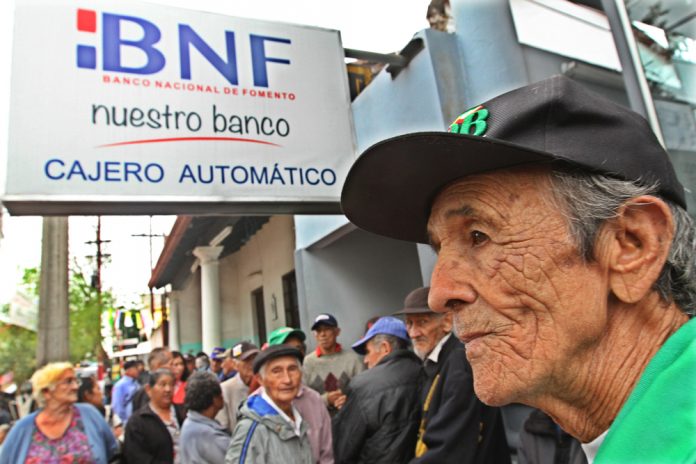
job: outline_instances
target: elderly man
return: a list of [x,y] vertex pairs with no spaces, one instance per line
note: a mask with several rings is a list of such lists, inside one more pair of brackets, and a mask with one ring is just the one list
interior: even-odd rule
[[285,344],[293,347],[299,350],[304,358],[306,351],[306,343],[305,345],[306,335],[302,330],[289,327],[281,327],[271,332],[268,337],[268,345],[271,346]]
[[226,350],[224,347],[218,346],[220,347],[214,347],[210,355],[210,371],[217,375],[219,380],[222,372],[222,366],[224,358],[223,355]]
[[696,393],[689,386],[696,372],[696,324],[691,317],[696,307],[694,268],[694,232],[684,195],[668,156],[642,117],[589,92],[565,77],[556,76],[495,98],[464,113],[450,126],[450,133],[409,134],[372,146],[354,165],[343,188],[343,208],[349,218],[363,228],[396,238],[431,243],[438,256],[431,279],[430,307],[437,311],[452,311],[456,336],[466,343],[466,355],[472,365],[476,395],[489,406],[518,402],[542,409],[565,430],[582,441],[591,462],[694,462],[696,458]]
[[229,380],[224,381],[221,385],[224,407],[218,414],[216,418],[223,427],[233,432],[236,425],[238,410],[243,401],[247,399],[254,375],[252,366],[256,357],[260,352],[257,346],[249,342],[242,342],[233,346],[226,355],[230,357],[235,361],[235,365],[237,369],[237,374]]
[[373,463],[396,464],[409,462],[413,457],[417,438],[420,405],[419,400],[419,387],[421,364],[417,356],[408,349],[410,343],[405,324],[400,320],[393,317],[381,317],[368,331],[363,338],[351,346],[359,354],[363,354],[368,370],[352,378],[346,390],[347,400],[334,419],[334,454],[337,463]]
[[307,434],[307,424],[293,405],[293,401],[300,387],[302,375],[301,363],[302,355],[297,349],[284,345],[269,346],[257,356],[253,365],[253,370],[259,377],[263,390],[262,394],[250,396],[240,410],[241,417],[236,427],[225,461],[229,464],[243,463],[258,464],[265,463],[310,464],[314,462],[310,443]]
[[[297,409],[308,426],[308,435],[315,462],[319,464],[330,464],[334,462],[331,418],[319,393],[303,384],[299,388],[293,404]],[[280,345],[290,346],[299,350],[304,358],[305,351],[305,334],[301,330],[288,327],[276,329],[269,337],[269,345],[273,346]]]
[[433,312],[428,305],[429,286],[411,291],[404,300],[404,308],[395,314],[405,316],[406,326],[416,354],[424,361],[425,379],[421,393],[422,415],[419,430],[419,437],[413,463],[441,463],[445,462],[468,463],[481,463],[490,462],[501,464],[511,461],[500,409],[484,405],[474,394],[471,367],[466,359],[464,345],[451,334],[452,324],[451,313],[442,314]]
[[317,342],[316,350],[308,354],[304,361],[304,367],[305,381],[308,386],[320,393],[331,414],[335,415],[337,408],[346,400],[343,391],[350,379],[364,370],[362,360],[351,350],[344,350],[337,340],[341,330],[335,317],[327,312],[316,317],[311,328]]
[[187,416],[181,428],[180,445],[182,464],[222,464],[231,439],[230,433],[213,418],[223,407],[222,393],[219,381],[213,373],[207,372],[197,372],[188,379],[185,389],[186,395]]

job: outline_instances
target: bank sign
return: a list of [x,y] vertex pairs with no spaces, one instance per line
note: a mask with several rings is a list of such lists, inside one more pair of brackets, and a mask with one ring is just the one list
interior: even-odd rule
[[343,180],[356,155],[343,51],[338,31],[244,19],[128,1],[17,0],[14,30],[9,145],[6,190],[2,200],[12,214],[180,214],[210,212],[336,212]]

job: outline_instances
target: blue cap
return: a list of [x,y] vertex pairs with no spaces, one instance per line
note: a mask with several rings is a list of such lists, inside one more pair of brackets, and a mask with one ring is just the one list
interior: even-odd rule
[[214,360],[221,360],[225,357],[223,356],[222,356],[225,352],[226,351],[224,347],[214,347],[211,353],[211,354],[210,358]]
[[311,330],[316,330],[319,326],[323,325],[333,327],[338,327],[338,323],[336,319],[333,315],[326,313],[322,313],[317,316],[314,320],[312,327],[311,325]]
[[407,342],[411,342],[405,324],[402,320],[390,316],[386,316],[380,318],[374,323],[363,337],[352,345],[353,350],[362,355],[366,354],[365,346],[369,340],[373,338],[374,336],[382,334],[395,336]]

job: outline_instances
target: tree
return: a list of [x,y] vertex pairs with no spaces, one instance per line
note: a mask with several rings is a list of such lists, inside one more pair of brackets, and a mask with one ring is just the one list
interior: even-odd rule
[[[101,348],[101,311],[105,308],[113,307],[114,298],[110,291],[101,291],[101,302],[97,290],[91,286],[80,267],[75,262],[70,268],[69,295],[70,317],[70,361],[76,363],[88,357],[94,358]],[[0,323],[0,372],[14,371],[17,384],[27,379],[36,368],[35,361],[37,334],[29,330],[14,326]],[[24,269],[22,281],[19,287],[25,294],[38,298],[39,292],[40,272],[38,268]],[[6,311],[10,308],[6,306],[0,309]]]

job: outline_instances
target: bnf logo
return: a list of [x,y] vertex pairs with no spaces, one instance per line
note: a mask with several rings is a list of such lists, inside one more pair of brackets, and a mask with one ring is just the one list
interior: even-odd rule
[[[104,71],[149,75],[160,71],[168,64],[165,55],[156,45],[162,39],[162,32],[155,24],[142,18],[106,13],[101,13],[102,67]],[[225,57],[218,55],[208,43],[192,28],[185,24],[178,24],[178,55],[180,66],[180,78],[190,80],[192,75],[191,64],[191,50],[195,49],[209,63],[232,85],[239,85],[237,66],[235,31],[224,31],[225,39]],[[267,57],[265,47],[265,42],[275,42],[291,45],[291,39],[249,34],[249,45],[251,53],[253,84],[258,87],[269,87],[267,63],[290,65],[290,59],[279,57]],[[77,67],[87,69],[97,69],[98,59],[96,46],[77,45]],[[93,34],[97,34],[97,12],[92,10],[77,9],[77,31]],[[125,46],[144,53],[145,65],[138,67],[123,65],[122,50]],[[125,39],[122,35],[122,28],[125,24],[142,30],[142,36],[136,40]]]

